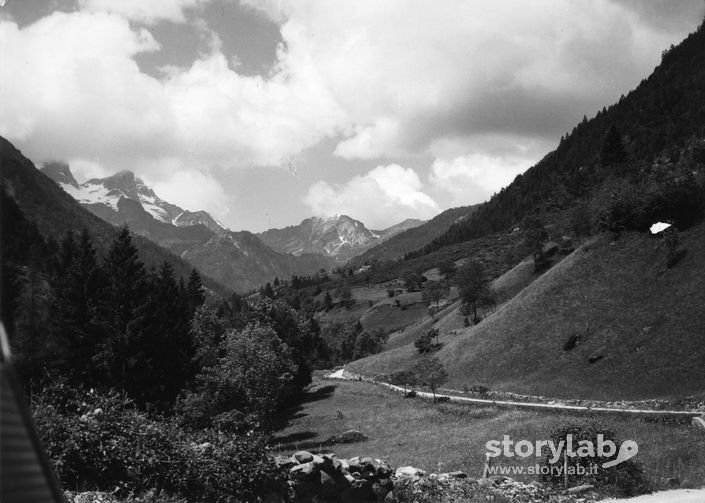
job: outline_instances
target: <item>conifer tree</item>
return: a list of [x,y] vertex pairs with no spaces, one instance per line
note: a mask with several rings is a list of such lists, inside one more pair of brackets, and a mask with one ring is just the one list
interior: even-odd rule
[[192,317],[195,310],[205,302],[205,297],[201,277],[196,269],[192,269],[186,287],[186,296],[188,300],[188,307]]
[[147,298],[147,275],[143,264],[139,258],[137,250],[133,243],[128,226],[124,226],[119,231],[110,249],[104,265],[106,277],[106,289],[103,297],[102,316],[106,325],[107,330],[96,359],[105,372],[104,377],[108,383],[126,390],[128,370],[134,367],[139,359],[136,355],[139,336],[136,332],[138,323],[138,315],[144,315]]

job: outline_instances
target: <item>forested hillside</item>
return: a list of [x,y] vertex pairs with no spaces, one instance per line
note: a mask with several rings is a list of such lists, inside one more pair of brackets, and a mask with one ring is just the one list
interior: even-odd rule
[[[664,52],[661,63],[649,77],[616,104],[601,110],[590,120],[586,118],[562,138],[557,149],[547,155],[536,165],[515,179],[512,183],[479,207],[469,220],[452,225],[447,232],[410,256],[422,255],[449,244],[462,242],[493,232],[504,230],[520,222],[528,214],[568,209],[583,199],[612,173],[626,168],[636,172],[655,161],[661,164],[678,161],[684,150],[691,151],[695,159],[705,159],[705,151],[701,145],[692,140],[705,139],[705,28],[702,24],[699,29],[680,44]],[[604,150],[610,129],[621,135],[624,148],[624,158],[615,157]],[[692,147],[683,149],[688,142]]]

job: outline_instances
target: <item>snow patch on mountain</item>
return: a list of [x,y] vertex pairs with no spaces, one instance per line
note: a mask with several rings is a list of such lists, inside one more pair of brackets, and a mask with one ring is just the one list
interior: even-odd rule
[[72,185],[63,183],[58,184],[70,195],[80,203],[85,204],[103,204],[109,207],[114,211],[118,211],[118,203],[123,194],[113,189],[109,189],[102,185],[87,182],[76,187]]

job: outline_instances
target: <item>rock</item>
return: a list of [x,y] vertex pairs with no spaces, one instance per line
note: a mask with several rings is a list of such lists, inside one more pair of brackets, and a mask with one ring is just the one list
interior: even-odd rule
[[275,463],[278,468],[288,469],[298,464],[296,460],[292,458],[287,456],[277,455],[274,459]]
[[393,473],[391,466],[385,461],[379,459],[375,459],[374,464],[376,472],[377,477],[382,478],[386,478],[390,477]]
[[349,443],[360,442],[368,440],[367,436],[361,432],[357,430],[351,429],[330,437],[322,443],[325,445],[330,445],[342,443]]
[[411,466],[406,466],[404,467],[400,467],[396,469],[395,474],[396,478],[407,477],[422,477],[427,473],[424,471]]
[[290,477],[294,480],[299,480],[310,479],[317,474],[319,470],[316,465],[312,462],[302,464],[292,467],[289,471]]
[[356,472],[360,472],[362,469],[361,461],[359,457],[353,457],[348,460],[348,469],[351,473]]
[[384,500],[384,503],[395,503],[396,501],[393,491],[390,491],[386,496]]
[[465,472],[459,471],[452,471],[454,472],[450,472],[447,474],[451,477],[459,479],[463,479],[467,478],[467,474]]
[[594,489],[594,486],[590,484],[584,484],[582,485],[570,488],[567,490],[568,494],[573,494],[571,495],[586,493],[584,492],[590,491]]
[[307,451],[297,451],[293,456],[296,460],[298,462],[302,464],[307,463],[311,461],[313,461],[313,454]]

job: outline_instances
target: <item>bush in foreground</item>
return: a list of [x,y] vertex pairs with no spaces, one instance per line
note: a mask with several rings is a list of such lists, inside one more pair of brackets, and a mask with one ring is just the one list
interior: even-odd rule
[[[647,493],[652,490],[651,484],[646,475],[642,465],[633,459],[629,459],[609,468],[604,469],[601,465],[609,460],[616,459],[621,443],[612,431],[606,429],[597,423],[592,421],[588,423],[570,424],[555,429],[551,434],[551,439],[556,447],[562,442],[567,445],[568,434],[572,437],[573,450],[577,452],[581,441],[589,441],[595,448],[598,444],[598,435],[602,435],[603,441],[613,441],[618,451],[608,457],[599,457],[596,451],[593,456],[582,456],[568,457],[568,466],[573,468],[577,473],[577,467],[582,466],[584,475],[571,475],[569,470],[569,484],[573,486],[581,484],[592,484],[618,496],[630,496]],[[564,473],[552,472],[544,476],[544,480],[555,485],[561,485],[564,481]],[[549,460],[552,454],[548,454],[543,462],[544,466],[552,466]],[[562,458],[559,463],[564,463]]]
[[223,435],[211,429],[196,433],[184,429],[175,420],[151,417],[137,409],[115,392],[101,394],[93,391],[77,390],[60,384],[47,389],[36,397],[32,405],[37,431],[62,485],[66,490],[95,490],[113,492],[123,497],[153,491],[185,497],[188,501],[205,502],[255,501],[270,493],[283,491],[284,487],[262,436],[253,433],[241,435]]

